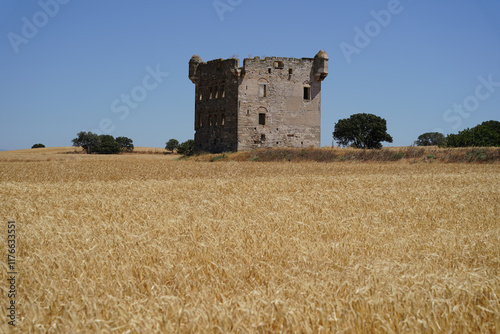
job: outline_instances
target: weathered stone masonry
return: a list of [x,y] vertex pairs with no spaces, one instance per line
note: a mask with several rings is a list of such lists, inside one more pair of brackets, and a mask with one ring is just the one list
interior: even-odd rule
[[239,67],[239,60],[234,58],[225,60],[221,59],[204,62],[195,54],[189,62],[189,79],[196,85],[195,100],[195,150],[210,152],[240,151],[266,147],[320,147],[321,99],[321,83],[328,74],[328,55],[322,50],[313,58],[291,58],[273,57],[244,59],[243,67]]

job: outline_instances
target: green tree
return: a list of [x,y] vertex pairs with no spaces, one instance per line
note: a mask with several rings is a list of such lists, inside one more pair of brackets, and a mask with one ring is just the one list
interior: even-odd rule
[[179,144],[179,141],[175,139],[170,139],[168,140],[170,141],[166,142],[166,146],[165,148],[173,153],[174,149],[178,148]]
[[72,139],[73,146],[80,147],[81,147],[86,150],[87,154],[90,154],[96,151],[98,147],[99,143],[99,137],[97,134],[90,132],[86,132],[82,131],[77,134],[77,138]]
[[392,143],[393,139],[387,132],[386,120],[373,114],[360,113],[352,115],[348,118],[339,120],[335,125],[333,135],[338,144],[342,146],[352,146],[357,148],[378,149],[382,147],[381,141]]
[[127,137],[120,136],[122,137],[118,137],[114,140],[120,145],[122,151],[130,152],[131,151],[134,149],[133,140]]
[[32,149],[37,148],[45,148],[45,145],[40,143],[36,143],[38,144],[35,144],[31,147]]
[[120,152],[121,151],[121,147],[119,143],[115,140],[113,136],[109,135],[100,135],[99,138],[99,143],[97,149],[97,153],[100,154],[116,154]]
[[186,156],[190,156],[194,154],[194,140],[190,139],[178,145],[177,150],[178,153]]
[[500,135],[500,123],[499,121],[491,120],[490,121],[486,121],[482,123],[481,124],[481,125],[489,127],[491,129],[496,132]]
[[436,146],[443,145],[445,142],[445,137],[442,133],[436,132],[430,132],[420,135],[418,138],[414,143],[417,146]]
[[480,124],[475,127],[470,129],[468,128],[462,131],[457,134],[449,134],[446,138],[446,145],[450,147],[481,147],[496,146],[500,146],[500,134],[494,130],[489,126]]

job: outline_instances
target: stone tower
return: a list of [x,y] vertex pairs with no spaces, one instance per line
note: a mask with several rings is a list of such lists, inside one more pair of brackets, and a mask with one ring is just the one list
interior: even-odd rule
[[199,56],[195,55],[189,60],[189,78],[195,85],[195,150],[215,153],[229,151],[239,151],[271,147],[320,147],[321,99],[321,83],[328,74],[328,55],[322,50],[313,58],[295,58],[267,57],[263,60],[258,57],[244,59],[243,67],[239,67],[239,60],[234,58],[228,59],[219,59],[203,62]]

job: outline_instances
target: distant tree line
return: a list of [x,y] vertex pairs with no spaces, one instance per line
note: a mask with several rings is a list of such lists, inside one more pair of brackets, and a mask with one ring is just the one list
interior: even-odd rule
[[122,152],[128,152],[133,151],[134,147],[132,139],[125,137],[119,137],[115,138],[110,135],[98,135],[94,133],[90,132],[86,132],[82,131],[77,134],[77,137],[72,140],[73,146],[80,147],[86,150],[87,154],[97,153],[98,154],[116,154]]
[[417,146],[435,146],[458,147],[492,147],[490,146],[500,147],[500,121],[489,120],[491,121],[486,121],[472,128],[468,128],[455,134],[450,134],[445,137],[443,134],[436,132],[432,132],[421,134],[414,143]]

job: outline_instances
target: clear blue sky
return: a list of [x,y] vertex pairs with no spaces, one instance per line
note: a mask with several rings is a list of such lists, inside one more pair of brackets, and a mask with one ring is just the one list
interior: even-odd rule
[[[372,113],[385,118],[395,146],[409,145],[422,133],[437,130],[445,134],[454,133],[487,120],[500,120],[500,0],[459,0],[453,1],[407,0],[356,1],[352,0],[279,1],[261,0],[138,1],[122,0],[48,0],[34,1],[4,0],[0,3],[0,149],[23,149],[40,142],[48,146],[68,146],[79,131],[85,130],[132,138],[136,146],[163,147],[169,138],[177,138],[180,142],[194,137],[194,86],[188,79],[188,60],[196,53],[205,61],[237,55],[240,61],[249,56],[312,57],[322,48],[330,55],[330,72],[322,87],[322,146],[331,145],[334,123],[355,113]],[[156,80],[148,73],[157,71]]]

